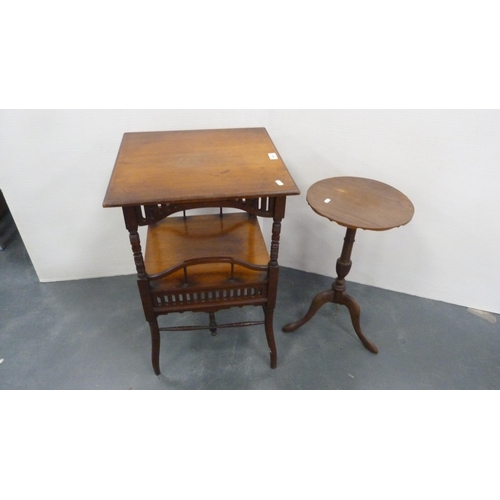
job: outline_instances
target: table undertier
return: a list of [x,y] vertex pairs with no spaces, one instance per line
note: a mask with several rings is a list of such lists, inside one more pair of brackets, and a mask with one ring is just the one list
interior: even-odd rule
[[198,215],[182,217],[170,217],[149,226],[145,254],[145,265],[151,284],[151,288],[155,307],[165,311],[171,309],[176,311],[208,308],[222,299],[228,301],[232,305],[247,305],[265,302],[267,295],[267,274],[270,257],[256,217],[245,213],[230,213],[221,215]]

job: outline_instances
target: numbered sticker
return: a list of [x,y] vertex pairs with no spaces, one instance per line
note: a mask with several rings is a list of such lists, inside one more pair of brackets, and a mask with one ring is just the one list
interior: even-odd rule
[[277,160],[278,158],[277,154],[275,153],[268,153],[269,159],[273,160]]

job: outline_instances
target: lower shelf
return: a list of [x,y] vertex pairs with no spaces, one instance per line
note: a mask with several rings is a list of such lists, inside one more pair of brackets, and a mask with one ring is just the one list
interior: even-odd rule
[[[262,288],[267,282],[269,255],[256,217],[245,213],[231,213],[222,215],[200,215],[184,217],[171,217],[149,226],[145,254],[146,271],[150,277],[161,276],[150,280],[153,291],[176,292],[163,298],[167,303],[192,301],[192,295],[198,300],[236,299],[256,297],[264,293]],[[173,270],[167,275],[162,275],[168,269]]]

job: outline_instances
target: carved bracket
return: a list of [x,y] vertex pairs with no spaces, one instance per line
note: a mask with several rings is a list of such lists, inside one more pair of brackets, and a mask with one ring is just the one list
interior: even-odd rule
[[234,208],[242,210],[253,215],[264,217],[272,217],[274,213],[276,199],[271,197],[262,197],[258,198],[249,198],[231,199],[215,201],[185,203],[163,204],[159,204],[139,206],[134,208],[138,225],[143,226],[157,222],[175,213],[191,209],[217,207],[228,208]]

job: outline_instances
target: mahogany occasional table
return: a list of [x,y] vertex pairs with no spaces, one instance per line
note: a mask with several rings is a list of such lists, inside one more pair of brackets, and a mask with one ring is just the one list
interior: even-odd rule
[[293,332],[312,318],[324,303],[334,303],[344,305],[348,308],[354,329],[365,348],[374,353],[378,353],[378,348],[364,336],[360,324],[360,307],[356,301],[346,293],[346,285],[345,278],[350,270],[352,263],[350,259],[357,229],[363,229],[377,231],[383,231],[407,224],[412,219],[414,212],[414,206],[404,194],[392,187],[379,181],[356,177],[335,177],[319,181],[311,186],[307,193],[307,202],[316,213],[347,228],[341,255],[336,264],[337,277],[333,283],[331,289],[317,294],[314,298],[307,313],[302,319],[284,326],[282,331]]
[[[273,330],[273,314],[276,302],[278,278],[278,256],[281,222],[284,217],[286,197],[300,193],[266,130],[261,128],[125,133],[103,203],[103,207],[122,207],[137,272],[139,292],[146,320],[150,327],[152,342],[152,363],[155,374],[159,375],[160,331],[177,331],[207,329],[214,335],[218,328],[264,324],[272,368],[276,368],[277,356]],[[218,325],[215,316],[216,310],[249,305],[263,307],[264,320]],[[187,311],[208,313],[209,321],[207,325],[159,327],[158,316]],[[267,217],[273,220],[270,251],[266,248],[257,217]],[[142,251],[138,226],[148,226],[145,257]],[[216,214],[198,213],[187,216],[186,211],[209,207],[218,209]],[[184,216],[170,217],[180,212]],[[222,212],[229,207],[231,214]]]

